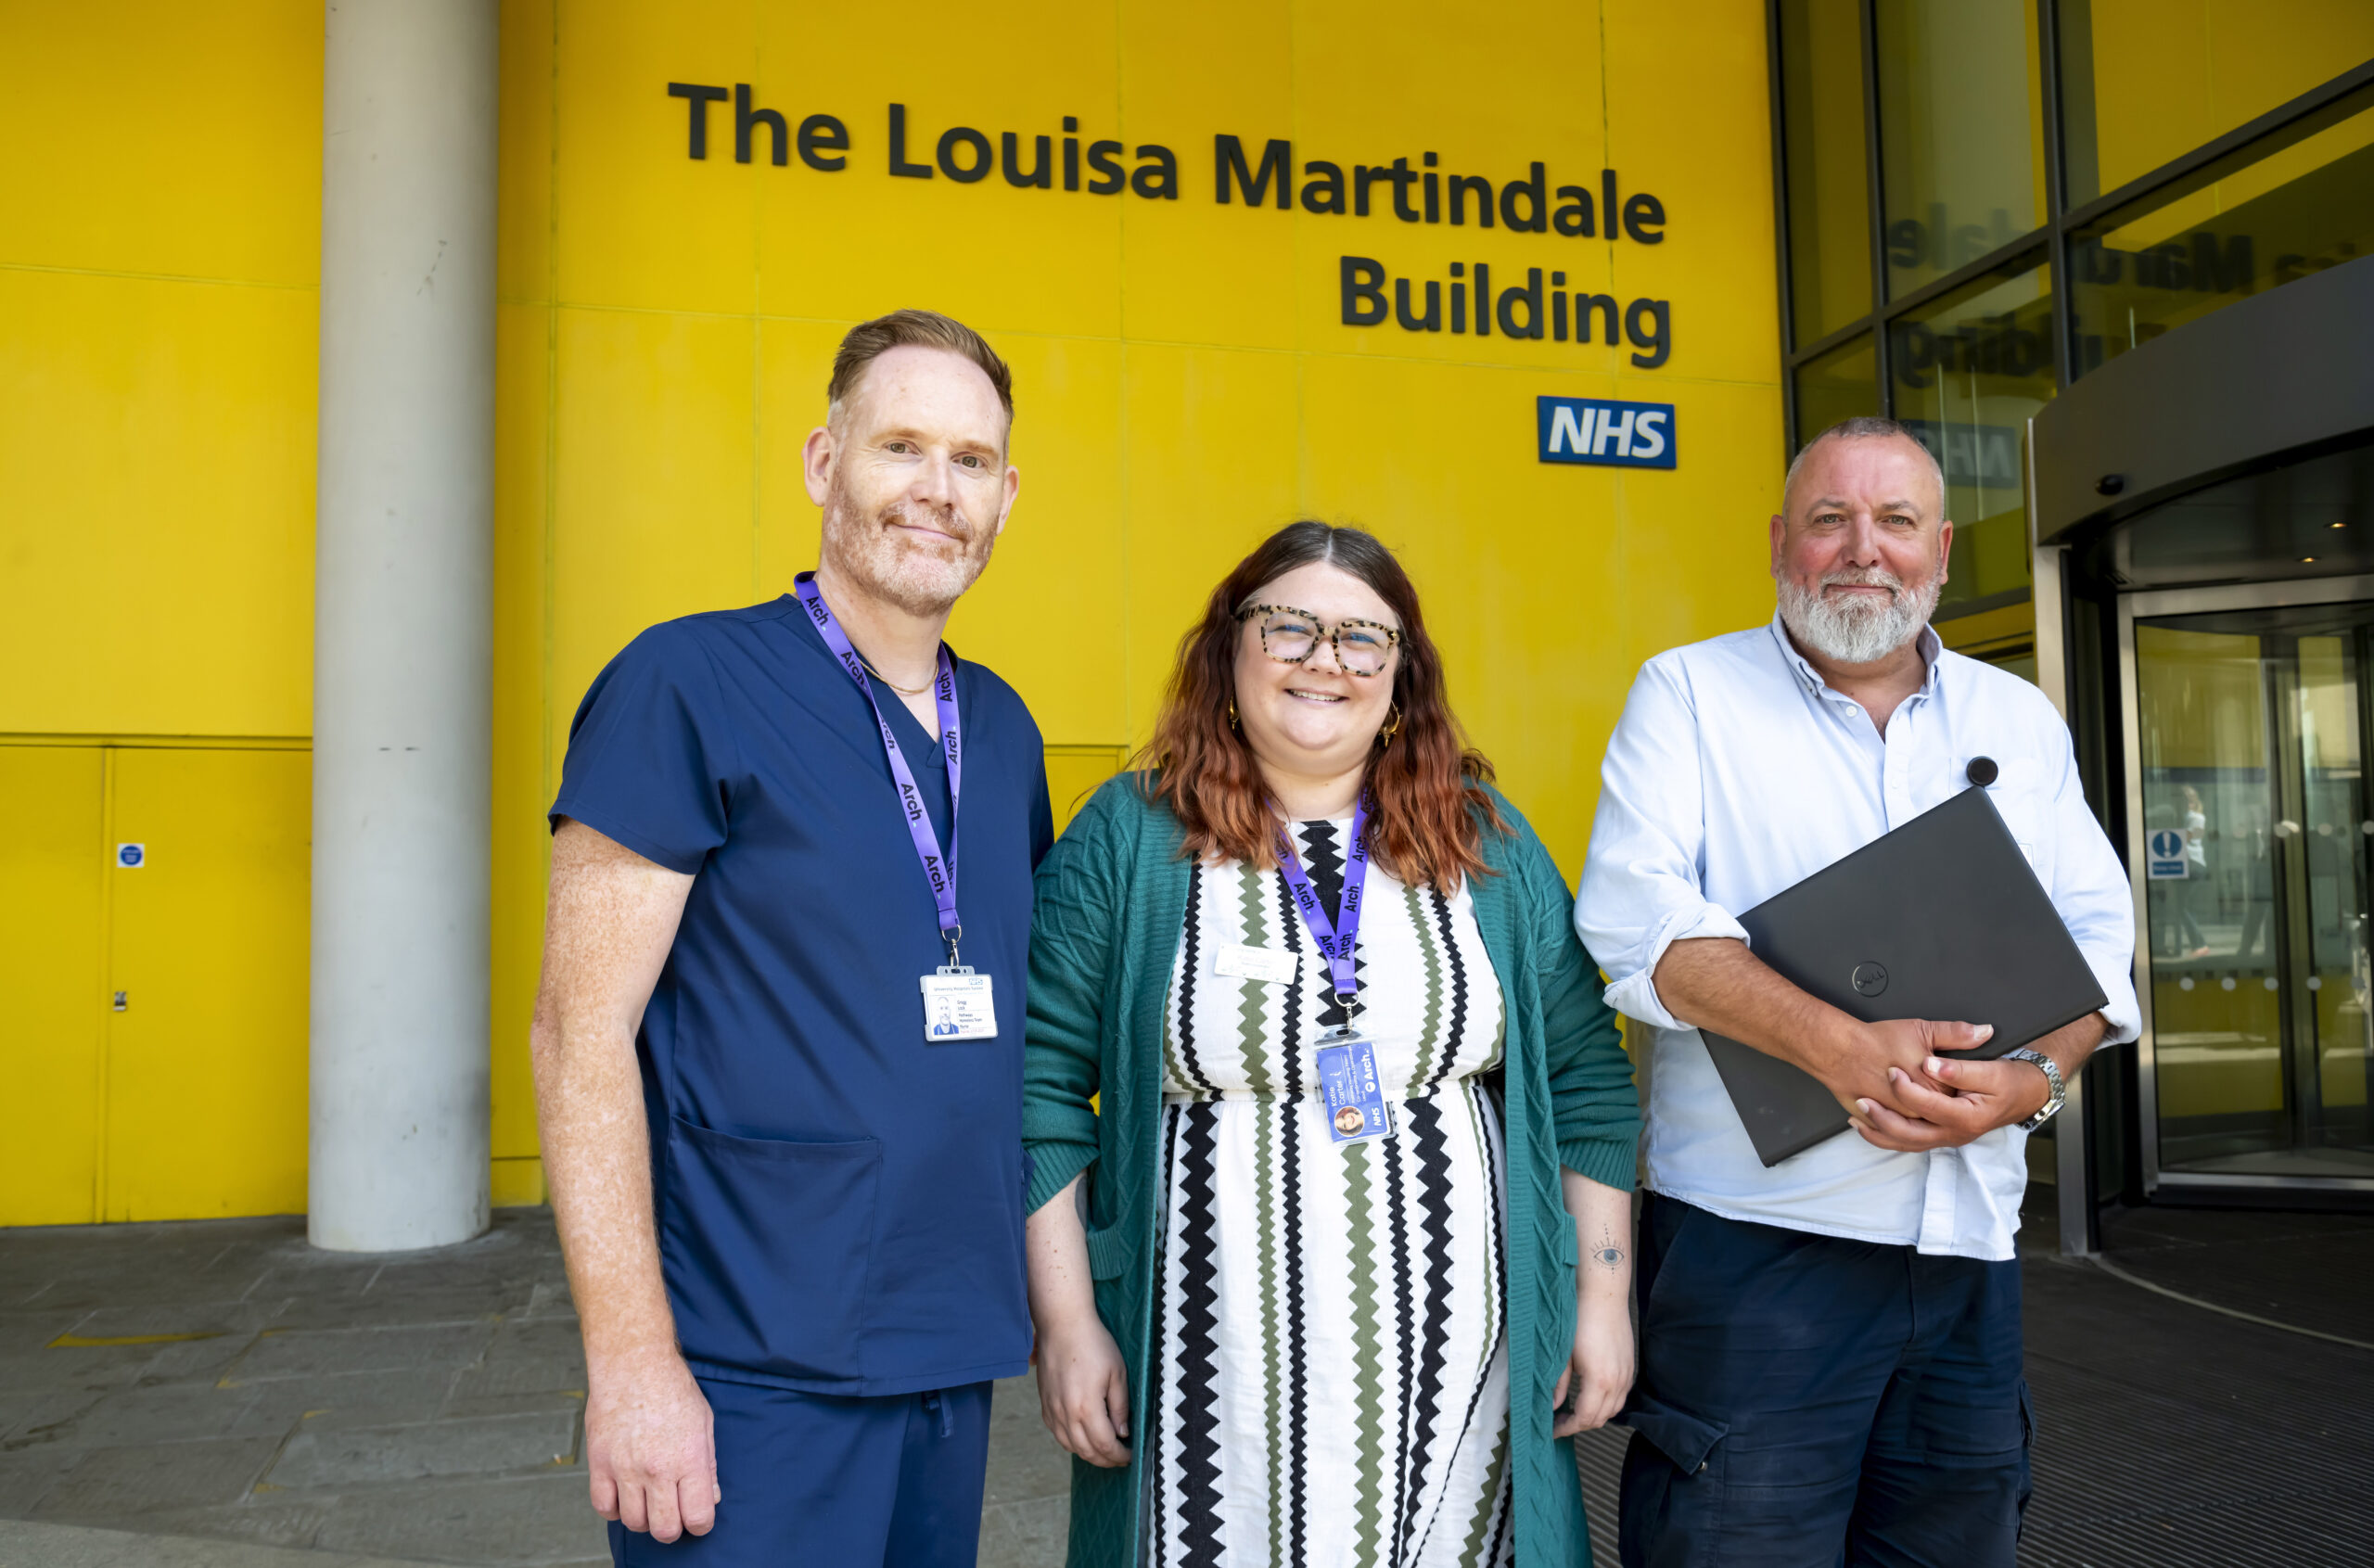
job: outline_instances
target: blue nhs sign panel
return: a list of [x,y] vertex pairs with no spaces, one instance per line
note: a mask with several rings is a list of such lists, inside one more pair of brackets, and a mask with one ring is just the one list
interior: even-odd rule
[[1538,457],[1541,462],[1667,469],[1676,468],[1675,405],[1542,396],[1538,399]]

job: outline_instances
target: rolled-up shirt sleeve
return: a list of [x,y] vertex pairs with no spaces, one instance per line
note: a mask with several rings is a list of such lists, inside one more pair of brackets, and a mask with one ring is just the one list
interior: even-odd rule
[[1574,915],[1578,935],[1611,979],[1604,1000],[1617,1013],[1663,1028],[1690,1027],[1666,1011],[1653,988],[1654,968],[1672,941],[1701,937],[1748,938],[1733,914],[1707,899],[1703,891],[1704,842],[1704,779],[1697,717],[1678,662],[1663,657],[1650,661],[1637,677],[1604,757],[1599,803]]
[[2085,798],[2068,733],[2056,722],[2053,728],[2061,745],[2061,763],[2053,806],[2057,839],[2051,899],[2107,999],[2102,1013],[2109,1026],[2101,1045],[2117,1045],[2136,1039],[2139,1034],[2139,1008],[2133,983],[2135,913],[2132,888],[2124,867]]

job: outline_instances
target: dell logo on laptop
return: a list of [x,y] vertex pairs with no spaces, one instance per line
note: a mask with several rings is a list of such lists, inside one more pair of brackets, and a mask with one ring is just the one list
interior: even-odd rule
[[1883,966],[1875,962],[1865,962],[1856,966],[1850,976],[1850,983],[1857,993],[1867,998],[1876,997],[1886,990],[1889,976]]

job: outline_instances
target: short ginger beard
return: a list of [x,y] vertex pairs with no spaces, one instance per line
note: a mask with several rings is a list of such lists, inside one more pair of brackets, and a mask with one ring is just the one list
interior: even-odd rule
[[[1888,657],[1916,638],[1934,609],[1942,583],[1941,574],[1934,571],[1918,588],[1907,588],[1895,574],[1877,567],[1843,569],[1827,574],[1810,590],[1784,572],[1776,577],[1780,612],[1785,627],[1799,643],[1837,664],[1868,665]],[[1833,584],[1883,585],[1894,591],[1885,604],[1874,606],[1855,595],[1844,601],[1830,600],[1823,590]]]
[[828,492],[823,518],[823,545],[836,566],[866,592],[911,616],[923,619],[944,615],[985,570],[996,541],[995,527],[976,529],[954,507],[942,508],[931,522],[957,538],[940,546],[894,529],[895,520],[913,509],[912,502],[897,502],[870,516],[864,516],[836,478]]

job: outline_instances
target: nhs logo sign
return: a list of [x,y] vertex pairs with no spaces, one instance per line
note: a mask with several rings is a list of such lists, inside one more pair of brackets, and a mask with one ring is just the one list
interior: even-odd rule
[[1676,468],[1675,405],[1627,402],[1546,396],[1538,398],[1538,458],[1541,462],[1667,469]]

